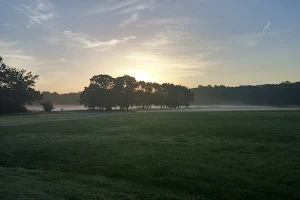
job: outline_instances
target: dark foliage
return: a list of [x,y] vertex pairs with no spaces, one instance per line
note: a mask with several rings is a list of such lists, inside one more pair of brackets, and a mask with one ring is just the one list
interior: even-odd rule
[[41,102],[41,104],[45,112],[51,112],[54,108],[54,107],[51,101],[45,101]]
[[114,107],[118,107],[122,110],[126,109],[128,110],[130,106],[137,106],[143,109],[147,108],[151,109],[152,105],[161,107],[161,109],[168,108],[175,108],[181,106],[189,106],[190,103],[194,101],[194,97],[190,90],[186,86],[177,85],[166,83],[161,85],[157,83],[138,81],[133,77],[126,75],[121,77],[113,78],[108,75],[98,75],[91,78],[89,87],[86,87],[80,96],[80,103],[91,109],[110,110]]
[[12,68],[4,64],[1,57],[0,58],[0,114],[7,114],[27,111],[24,105],[29,104],[36,101],[39,101],[41,98],[40,92],[34,90],[35,83],[38,77],[37,75],[33,75],[32,73],[25,70],[21,69]]
[[259,105],[286,106],[291,105],[300,105],[300,82],[292,83],[287,81],[279,84],[272,84],[253,86],[228,87],[222,86],[197,86],[199,87],[191,90],[195,95],[195,104],[236,104]]
[[76,93],[71,93],[59,94],[55,92],[51,93],[52,92],[44,91],[46,92],[42,92],[43,97],[43,101],[50,101],[55,105],[79,105],[80,96],[80,92]]

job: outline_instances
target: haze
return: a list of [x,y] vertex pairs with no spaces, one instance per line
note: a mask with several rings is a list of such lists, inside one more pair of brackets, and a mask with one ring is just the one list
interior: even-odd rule
[[89,83],[89,79],[96,74],[108,74],[115,77],[127,74],[134,77],[138,80],[161,82],[169,82],[185,85],[192,88],[201,85],[242,85],[272,83],[279,83],[286,80],[293,81],[298,81],[300,72],[299,63],[300,47],[299,14],[300,2],[296,0],[283,1],[279,0],[249,0],[245,1],[225,0],[120,0],[84,1],[80,0],[66,1],[54,0],[50,1],[42,0],[12,0],[0,2],[0,54],[9,66],[28,69],[41,76],[37,83],[37,89],[44,91],[69,92],[82,91]]

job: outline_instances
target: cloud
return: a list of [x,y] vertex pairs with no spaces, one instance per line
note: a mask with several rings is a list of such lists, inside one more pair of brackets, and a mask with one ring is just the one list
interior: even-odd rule
[[142,3],[135,5],[132,6],[124,9],[118,12],[118,14],[123,14],[135,12],[146,10],[152,10],[156,8],[157,4],[157,2],[153,0],[149,0],[151,1],[148,1],[144,3]]
[[290,29],[282,30],[274,31],[267,34],[268,35],[276,35],[281,34],[294,32],[296,29],[297,28],[288,28]]
[[140,1],[136,4],[129,6],[126,8],[121,9],[117,14],[124,14],[131,13],[128,19],[124,21],[120,24],[119,23],[119,27],[123,28],[129,24],[134,22],[137,21],[141,12],[147,10],[152,10],[156,8],[158,3],[157,2],[156,0],[146,0],[148,1],[143,0],[145,1]]
[[8,40],[0,39],[0,50],[3,49],[11,48],[16,46],[20,44],[19,42],[12,41]]
[[72,31],[67,30],[63,32],[63,35],[68,38],[71,42],[71,45],[79,45],[80,48],[89,49],[98,49],[102,51],[108,50],[114,47],[118,44],[125,43],[129,40],[136,39],[136,37],[134,36],[126,37],[120,40],[114,39],[112,39],[108,41],[100,41],[96,39],[96,38],[84,33],[79,32],[79,33],[72,32]]
[[264,36],[271,25],[271,22],[268,22],[266,26],[264,28],[262,32],[262,33]]
[[0,54],[3,59],[4,59],[5,63],[12,67],[29,69],[30,70],[37,72],[48,69],[52,69],[59,68],[63,65],[69,64],[73,64],[76,65],[75,63],[69,60],[63,58],[50,60],[41,60],[33,56],[29,55],[28,55],[19,47],[22,45],[21,43],[7,40],[0,39]]
[[239,36],[239,40],[244,46],[249,47],[254,47],[258,45],[264,38],[264,37],[276,35],[281,34],[290,33],[296,30],[295,28],[291,28],[284,30],[279,30],[271,32],[269,32],[269,30],[271,26],[271,22],[268,22],[266,26],[263,29],[261,33],[257,33],[249,34],[241,36]]
[[129,17],[118,25],[118,26],[122,28],[133,22],[137,21],[141,12],[147,10],[152,10],[156,8],[158,4],[158,0],[129,0],[117,1],[113,0],[115,1],[108,1],[111,2],[107,4],[103,4],[99,7],[94,8],[90,10],[86,13],[94,15],[97,14],[101,14],[110,12],[114,14],[120,15],[129,14]]
[[10,66],[18,68],[27,68],[27,69],[32,67],[35,62],[36,64],[37,59],[36,57],[29,55],[28,55],[20,48],[22,44],[19,42],[1,39],[0,40],[0,53],[1,57],[5,60],[3,61]]
[[268,22],[266,26],[263,29],[261,33],[255,33],[242,36],[239,37],[239,41],[245,45],[243,46],[250,47],[254,47],[258,45],[263,38],[267,35],[268,35],[267,32],[269,29],[271,25],[271,22]]
[[3,26],[10,26],[12,25],[8,23],[4,23]]
[[141,44],[143,47],[150,48],[154,48],[161,47],[165,45],[173,43],[177,43],[183,40],[191,39],[193,38],[191,34],[185,31],[181,30],[170,29],[167,31],[163,32],[159,32],[155,34],[153,38]]
[[62,40],[61,37],[61,35],[57,33],[55,33],[55,32],[47,36],[42,37],[42,40],[48,43],[49,44],[60,44]]
[[128,1],[122,0],[124,1],[119,2],[116,4],[101,5],[101,6],[94,8],[88,11],[89,14],[101,14],[109,12],[112,12],[126,7],[137,2],[139,2],[139,0],[126,0]]
[[179,18],[171,19],[161,18],[163,19],[159,19],[147,20],[142,22],[136,25],[139,27],[148,26],[160,26],[172,28],[177,28],[182,27],[188,24],[192,21],[190,18]]
[[123,28],[124,27],[133,22],[137,21],[138,19],[139,13],[134,13],[132,14],[131,14],[129,18],[121,23],[121,24],[118,25]]
[[128,41],[129,40],[136,39],[136,37],[134,36],[128,36],[130,37],[126,37],[121,40],[121,43],[124,43]]
[[159,51],[152,51],[148,52],[142,51],[134,51],[125,57],[131,62],[130,66],[136,66],[136,69],[146,69],[150,71],[154,74],[159,74],[172,73],[172,76],[181,77],[189,77],[203,74],[205,70],[206,70],[219,65],[223,63],[216,60],[211,59],[208,55],[201,55],[201,53],[185,54],[176,53],[166,54],[162,53]]
[[1,56],[5,59],[14,60],[29,61],[33,61],[37,60],[35,57],[24,54],[24,52],[21,48],[20,50],[21,43],[13,41],[0,39],[0,52]]
[[46,60],[38,62],[36,65],[40,66],[41,65],[50,64],[61,63],[65,63],[70,62],[72,61],[62,58],[61,59],[51,60]]
[[143,42],[140,48],[136,50],[126,58],[133,62],[132,66],[139,66],[144,69],[150,69],[158,74],[163,73],[172,73],[172,76],[181,77],[188,77],[202,75],[208,69],[222,64],[223,62],[214,58],[215,54],[223,49],[225,44],[224,41],[215,41],[213,42],[196,40],[198,45],[195,46],[194,35],[190,33],[188,28],[186,26],[194,20],[187,18],[180,18],[166,19],[156,19],[144,21],[138,24],[137,26],[161,26],[167,30],[157,32],[153,37]]
[[154,38],[153,38],[148,41],[142,43],[141,45],[148,48],[159,47],[172,43],[171,39],[166,34],[162,33],[161,34],[160,32],[156,34]]
[[33,4],[29,5],[20,4],[14,7],[19,11],[25,13],[28,19],[28,23],[26,26],[27,28],[31,28],[31,26],[36,25],[42,25],[46,22],[58,17],[59,17],[53,9],[53,6],[50,1],[44,0],[35,0]]
[[36,6],[38,10],[51,10],[53,7],[53,5],[51,4],[52,3],[46,0],[36,0],[35,3]]
[[36,58],[31,56],[22,55],[18,54],[3,54],[3,56],[2,54],[3,58],[12,59],[23,60],[27,60],[32,61],[36,60]]

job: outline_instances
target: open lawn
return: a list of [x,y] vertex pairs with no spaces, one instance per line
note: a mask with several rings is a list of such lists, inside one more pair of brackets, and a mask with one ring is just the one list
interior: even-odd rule
[[186,112],[110,114],[106,115],[58,114],[39,116],[22,116],[0,117],[0,199],[126,199],[278,199],[300,199],[300,112]]

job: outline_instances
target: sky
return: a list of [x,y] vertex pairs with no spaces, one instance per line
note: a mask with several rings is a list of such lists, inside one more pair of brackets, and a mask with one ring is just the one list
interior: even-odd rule
[[160,83],[170,82],[187,86],[192,88],[201,85],[223,85],[230,86],[278,83],[285,81],[300,82],[300,0],[294,0],[84,0],[0,0],[0,55],[8,66],[29,70],[40,76],[35,87],[39,90],[63,93],[81,91],[89,84],[89,80],[92,76],[100,74],[108,74],[114,77],[121,76],[125,74],[133,76],[138,80],[153,81]]

